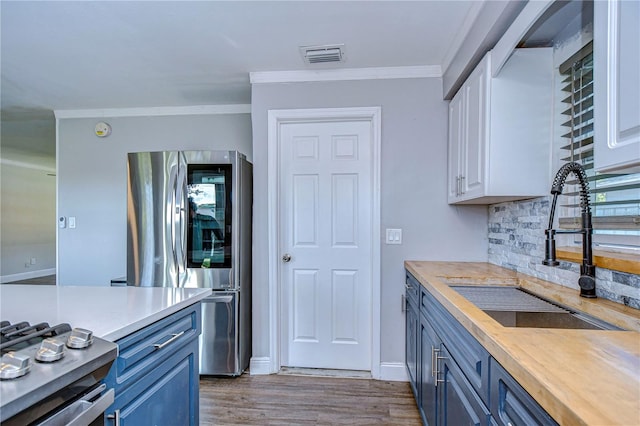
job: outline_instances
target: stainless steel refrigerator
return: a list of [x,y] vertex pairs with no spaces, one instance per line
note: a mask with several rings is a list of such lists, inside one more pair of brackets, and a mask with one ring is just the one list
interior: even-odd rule
[[245,156],[235,151],[172,151],[168,152],[144,152],[128,154],[127,251],[127,286],[145,286],[207,288],[213,289],[213,295],[202,301],[202,334],[200,338],[200,374],[215,375],[240,375],[248,366],[251,350],[251,260],[252,210],[252,164],[247,161]]

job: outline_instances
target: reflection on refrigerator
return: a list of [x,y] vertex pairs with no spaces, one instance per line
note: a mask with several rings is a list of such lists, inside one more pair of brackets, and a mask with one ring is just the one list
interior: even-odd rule
[[175,151],[132,153],[128,154],[128,195],[127,286],[148,286],[211,288],[214,294],[203,301],[202,330],[200,341],[200,374],[239,375],[247,368],[251,350],[251,224],[252,202],[252,166],[243,155],[235,151]]

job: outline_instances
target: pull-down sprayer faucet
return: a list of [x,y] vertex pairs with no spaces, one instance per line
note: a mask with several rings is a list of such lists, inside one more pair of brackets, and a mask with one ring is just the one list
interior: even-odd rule
[[[551,190],[553,197],[550,213],[548,229],[545,230],[546,237],[545,252],[545,258],[542,263],[548,266],[556,266],[560,264],[556,259],[555,234],[582,234],[582,244],[583,258],[578,283],[580,287],[580,296],[588,298],[596,298],[595,266],[593,265],[592,254],[592,219],[589,198],[589,190],[587,178],[584,168],[579,163],[571,162],[561,167],[558,171],[554,179]],[[581,229],[575,230],[557,230],[553,229],[553,224],[556,204],[558,195],[562,194],[563,187],[567,177],[572,172],[577,178],[580,185]]]

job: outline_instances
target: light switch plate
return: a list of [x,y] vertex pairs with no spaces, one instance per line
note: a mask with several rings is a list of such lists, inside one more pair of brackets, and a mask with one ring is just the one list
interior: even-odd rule
[[386,238],[385,243],[388,244],[401,244],[402,242],[402,229],[391,229],[387,228],[386,231]]

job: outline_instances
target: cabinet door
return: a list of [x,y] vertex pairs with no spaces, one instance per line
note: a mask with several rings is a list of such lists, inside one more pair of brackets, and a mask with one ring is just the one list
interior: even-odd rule
[[420,390],[419,408],[424,422],[427,426],[436,425],[436,421],[438,417],[436,369],[437,357],[441,348],[441,342],[435,331],[425,316],[421,314],[419,324],[420,322]]
[[105,413],[105,424],[112,426],[118,425],[163,424],[198,425],[199,389],[198,335],[201,329],[201,305],[199,302],[118,340],[119,354],[103,383],[115,390],[115,400]]
[[465,135],[464,120],[464,90],[460,90],[452,100],[449,105],[449,129],[448,152],[448,203],[455,202],[461,196],[462,190],[461,184],[462,170],[462,155],[464,151],[464,139]]
[[441,353],[441,358],[439,364],[439,376],[442,381],[439,385],[439,417],[441,425],[461,426],[463,425],[478,426],[490,424],[490,414],[488,409],[479,398],[450,354],[443,345]]
[[133,426],[146,424],[153,425],[198,425],[199,419],[198,406],[199,408],[197,340],[191,344],[191,348],[180,351],[159,366],[157,370],[138,381],[117,397],[114,403],[106,412],[106,425]]
[[406,313],[405,311],[406,324],[405,347],[406,365],[414,397],[418,400],[419,398],[417,383],[418,373],[418,330],[419,326],[418,315],[418,309],[416,304],[407,294],[406,301]]
[[470,76],[463,87],[465,102],[465,140],[462,165],[462,192],[465,199],[484,195],[486,149],[488,122],[489,117],[488,106],[488,91],[490,83],[489,72],[489,56],[485,56]]
[[640,1],[631,1],[608,0],[594,2],[594,80],[595,120],[594,124],[595,134],[595,167],[597,171],[623,170],[629,172],[640,172],[640,77],[640,50],[637,43],[640,38]]
[[421,309],[428,313],[428,317],[434,330],[455,360],[470,384],[487,406],[489,402],[489,370],[490,356],[488,352],[454,317],[427,291],[423,291],[421,298]]
[[502,426],[549,426],[557,424],[546,412],[511,376],[499,363],[492,358],[490,367],[491,381],[490,411],[496,423]]

